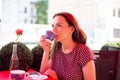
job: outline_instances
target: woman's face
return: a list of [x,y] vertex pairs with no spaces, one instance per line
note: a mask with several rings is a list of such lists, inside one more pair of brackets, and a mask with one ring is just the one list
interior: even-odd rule
[[56,34],[55,40],[61,42],[69,39],[72,38],[73,27],[70,27],[69,24],[68,24],[63,16],[56,16],[53,20],[53,25],[52,23],[53,30]]

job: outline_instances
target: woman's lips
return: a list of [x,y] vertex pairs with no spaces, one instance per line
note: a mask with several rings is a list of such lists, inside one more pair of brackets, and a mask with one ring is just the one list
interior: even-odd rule
[[58,35],[56,35],[55,38],[56,40],[58,37]]

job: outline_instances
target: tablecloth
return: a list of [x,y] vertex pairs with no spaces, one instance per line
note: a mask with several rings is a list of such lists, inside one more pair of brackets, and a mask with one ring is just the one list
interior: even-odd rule
[[[0,71],[0,80],[9,80],[9,76],[10,72],[9,70],[5,71]],[[34,72],[36,71],[32,69],[29,69],[28,71],[29,73]],[[47,80],[55,80],[51,77],[48,77]]]

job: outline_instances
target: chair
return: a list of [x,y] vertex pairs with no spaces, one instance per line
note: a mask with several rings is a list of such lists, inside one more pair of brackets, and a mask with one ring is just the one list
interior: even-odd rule
[[94,54],[98,56],[98,58],[97,56],[95,60],[96,72],[96,77],[97,79],[95,80],[119,80],[119,76],[120,68],[119,70],[120,62],[120,51],[119,50],[113,51],[104,51],[102,50],[97,53]]

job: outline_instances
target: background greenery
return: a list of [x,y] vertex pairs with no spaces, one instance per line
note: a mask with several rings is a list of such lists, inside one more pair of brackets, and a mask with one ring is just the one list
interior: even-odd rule
[[38,45],[34,47],[31,51],[33,55],[33,61],[32,68],[37,71],[39,71],[40,67],[43,54],[43,50],[41,46]]
[[[19,60],[19,68],[23,70],[27,71],[29,67],[30,68],[32,66],[33,60],[33,56],[31,52],[27,46],[23,43],[19,42],[17,42],[17,52]],[[15,42],[11,42],[7,44],[1,48],[0,53],[0,70],[9,70],[9,67],[12,54],[13,48],[13,44],[15,44]]]
[[120,50],[120,42],[109,42],[105,44],[101,47],[101,50],[111,50],[109,49],[114,50]]
[[48,22],[47,21],[48,13],[47,15],[48,4],[48,0],[40,0],[36,3],[37,13],[37,18],[36,23],[39,24],[47,24]]

